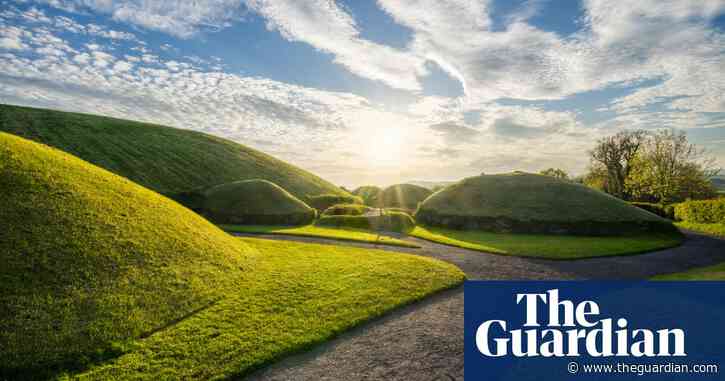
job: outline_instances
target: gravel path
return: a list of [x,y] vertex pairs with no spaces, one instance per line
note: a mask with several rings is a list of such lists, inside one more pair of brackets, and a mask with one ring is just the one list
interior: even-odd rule
[[[463,291],[460,287],[436,295],[416,304],[394,311],[384,317],[363,325],[307,352],[287,358],[249,376],[248,380],[463,380]],[[412,249],[377,245],[378,249],[410,253],[437,258],[455,264],[465,272],[469,279],[549,279],[553,280],[576,279],[644,279],[656,275],[682,271],[725,261],[725,241],[687,232],[687,239],[680,247],[641,255],[561,261],[494,255],[442,245],[414,238],[405,239],[420,245],[421,249]],[[369,244],[343,242],[325,239],[272,235],[249,235],[254,237],[319,243],[340,244],[361,247],[374,247]]]

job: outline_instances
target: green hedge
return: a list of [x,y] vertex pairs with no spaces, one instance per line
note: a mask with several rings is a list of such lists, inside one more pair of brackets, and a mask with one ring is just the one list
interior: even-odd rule
[[333,216],[324,216],[317,220],[316,225],[320,226],[339,227],[343,227],[361,229],[386,231],[406,233],[412,230],[415,226],[415,222],[412,217],[407,214],[398,212],[390,212],[380,216],[343,216],[339,215]]
[[323,195],[311,196],[307,196],[307,204],[312,207],[316,209],[321,213],[327,209],[335,205],[340,204],[363,204],[362,198],[355,196],[349,196],[330,194],[321,194]]
[[675,206],[675,216],[678,220],[696,223],[721,223],[725,222],[725,199],[721,198],[720,199],[693,201],[688,201],[680,203]]
[[674,204],[666,205],[653,203],[641,202],[628,202],[632,205],[648,211],[661,217],[673,220],[675,219]]
[[346,215],[357,216],[362,215],[372,210],[373,209],[365,205],[355,204],[338,204],[330,207],[325,210],[322,214],[324,216],[342,215]]

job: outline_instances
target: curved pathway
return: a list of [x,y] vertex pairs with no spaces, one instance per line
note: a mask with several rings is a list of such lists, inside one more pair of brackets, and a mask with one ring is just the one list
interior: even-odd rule
[[[413,305],[399,309],[383,317],[356,328],[307,352],[287,358],[248,377],[252,380],[463,380],[463,291],[460,287],[433,296]],[[467,274],[468,279],[529,280],[600,279],[645,279],[656,275],[683,271],[693,268],[725,262],[725,240],[718,239],[688,232],[684,243],[679,247],[641,255],[610,257],[563,261],[496,255],[447,246],[414,238],[405,239],[422,246],[416,249],[336,241],[328,239],[278,235],[236,234],[241,236],[364,247],[429,256],[455,264]]]

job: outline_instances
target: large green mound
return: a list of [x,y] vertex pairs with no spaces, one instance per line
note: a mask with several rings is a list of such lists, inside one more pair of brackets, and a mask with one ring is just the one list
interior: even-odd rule
[[409,184],[398,184],[387,187],[378,195],[377,206],[388,208],[401,208],[413,211],[417,209],[419,203],[423,202],[426,198],[432,194],[432,191],[426,188],[420,186]]
[[380,193],[382,189],[376,186],[370,185],[361,186],[352,191],[352,194],[359,197],[363,200],[364,204],[370,206],[377,206],[377,200]]
[[214,222],[228,224],[265,225],[295,225],[310,224],[314,219],[317,212],[306,204],[274,183],[264,180],[243,180],[213,187],[206,191],[204,205],[202,213]]
[[416,220],[420,223],[433,226],[461,229],[482,230],[500,232],[602,235],[659,231],[676,231],[669,221],[606,194],[582,185],[548,176],[516,172],[509,174],[489,175],[467,178],[436,193],[423,202],[416,215]]
[[0,105],[0,131],[8,132],[58,148],[158,192],[169,195],[186,203],[187,199],[178,194],[239,180],[262,179],[274,182],[301,199],[309,195],[328,194],[348,195],[345,191],[308,172],[263,153],[228,140],[197,132],[131,121],[98,116],[5,105]]
[[201,217],[156,193],[58,150],[8,134],[0,133],[0,190],[3,200],[0,210],[0,338],[0,379],[52,373],[57,370],[82,366],[87,362],[110,356],[121,346],[131,339],[151,333],[215,302],[231,288],[236,288],[253,268],[251,259],[256,251],[218,229]]

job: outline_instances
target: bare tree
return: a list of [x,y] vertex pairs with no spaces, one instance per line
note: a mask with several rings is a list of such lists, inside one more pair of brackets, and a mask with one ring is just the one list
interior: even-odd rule
[[620,132],[615,135],[603,138],[597,141],[597,145],[590,153],[593,166],[601,165],[607,174],[606,188],[605,191],[615,196],[622,198],[627,198],[625,183],[632,168],[632,163],[640,149],[646,140],[647,132],[643,130],[633,130]]

